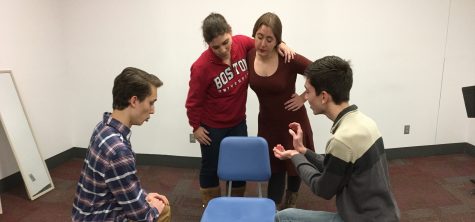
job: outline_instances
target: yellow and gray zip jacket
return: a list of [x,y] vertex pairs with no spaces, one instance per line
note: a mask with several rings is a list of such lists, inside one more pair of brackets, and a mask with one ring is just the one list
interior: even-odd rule
[[358,111],[357,106],[353,105],[343,110],[335,120],[331,130],[333,137],[328,141],[324,157],[309,150],[303,155],[293,155],[292,160],[301,178],[311,189],[313,193],[328,200],[336,195],[336,204],[338,213],[345,222],[358,221],[370,222],[375,221],[380,222],[399,221],[400,215],[395,199],[391,191],[386,156],[382,137],[374,121],[362,113]]

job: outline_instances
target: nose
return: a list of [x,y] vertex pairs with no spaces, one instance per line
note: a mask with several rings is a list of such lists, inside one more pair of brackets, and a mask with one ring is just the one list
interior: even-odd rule
[[221,54],[225,54],[227,52],[227,48],[223,46],[223,47],[220,48],[220,52]]
[[256,44],[256,48],[260,49],[265,48],[265,44],[264,41],[257,41]]
[[263,40],[262,42],[262,46],[266,48],[269,48],[271,44],[272,43],[270,43],[267,41]]

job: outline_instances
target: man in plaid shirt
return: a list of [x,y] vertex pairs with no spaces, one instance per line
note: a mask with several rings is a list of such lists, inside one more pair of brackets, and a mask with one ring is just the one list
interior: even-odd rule
[[103,119],[95,128],[90,140],[88,152],[84,162],[77,188],[72,211],[72,221],[125,221],[129,220],[138,221],[170,221],[171,216],[169,202],[166,197],[157,193],[148,193],[142,189],[140,182],[136,175],[135,156],[131,146],[130,139],[132,125],[140,125],[149,119],[150,115],[154,113],[154,104],[157,99],[157,88],[163,84],[160,79],[139,69],[129,67],[125,69],[115,78],[112,92],[113,96],[113,113],[104,113]]

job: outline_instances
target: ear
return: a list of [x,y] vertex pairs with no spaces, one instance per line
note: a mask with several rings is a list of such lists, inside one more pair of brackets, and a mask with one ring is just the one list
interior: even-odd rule
[[322,91],[322,104],[329,103],[331,100],[332,102],[332,98],[331,94],[327,93],[326,91]]
[[133,108],[135,108],[137,105],[139,101],[138,102],[138,97],[136,96],[132,96],[129,100],[129,105]]

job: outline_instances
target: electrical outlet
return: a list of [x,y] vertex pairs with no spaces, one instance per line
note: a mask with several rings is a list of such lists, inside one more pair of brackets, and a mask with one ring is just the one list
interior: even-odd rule
[[404,134],[409,134],[410,132],[410,125],[404,125]]
[[196,143],[196,139],[193,133],[190,133],[189,136],[189,142],[192,143]]
[[33,176],[34,175],[30,173],[29,176],[32,182],[35,182],[36,180],[37,179]]

